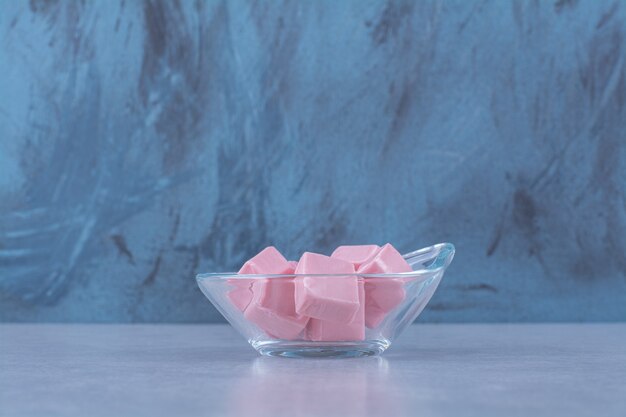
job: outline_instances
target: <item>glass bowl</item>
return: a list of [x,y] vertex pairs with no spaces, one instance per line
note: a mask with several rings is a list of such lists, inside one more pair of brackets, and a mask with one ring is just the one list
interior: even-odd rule
[[[453,258],[455,251],[453,244],[442,243],[402,255],[412,268],[413,272],[377,274],[341,274],[337,275],[309,274],[274,275],[254,274],[245,275],[234,273],[208,273],[196,275],[197,282],[203,293],[237,331],[247,339],[251,346],[262,355],[292,357],[354,357],[378,355],[385,351],[402,331],[416,319],[431,298]],[[326,334],[320,338],[313,318],[285,316],[287,310],[293,310],[294,300],[289,296],[298,280],[309,279],[340,279],[347,276],[356,278],[365,321],[356,326],[348,324],[328,325]],[[237,296],[242,295],[254,298],[252,294],[264,285],[271,285],[275,289],[271,307],[259,309],[254,300],[246,305],[242,304]],[[379,297],[384,308],[369,301],[372,294]]]

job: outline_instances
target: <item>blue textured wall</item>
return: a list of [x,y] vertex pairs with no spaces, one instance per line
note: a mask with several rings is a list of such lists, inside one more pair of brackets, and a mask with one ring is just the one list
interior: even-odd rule
[[422,319],[434,321],[626,320],[626,1],[314,1],[264,2],[0,1],[0,320],[39,321],[200,321],[220,319],[194,285],[195,273],[234,268],[267,244],[274,244],[292,258],[304,250],[328,251],[340,243],[389,242],[406,251],[440,241],[455,242],[458,256]]

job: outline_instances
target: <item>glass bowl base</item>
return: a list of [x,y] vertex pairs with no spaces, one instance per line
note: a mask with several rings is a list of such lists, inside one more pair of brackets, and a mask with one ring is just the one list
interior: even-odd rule
[[388,341],[372,340],[353,342],[317,342],[295,341],[280,341],[250,341],[250,343],[261,355],[268,356],[272,356],[298,358],[349,358],[379,355],[387,349],[390,344]]

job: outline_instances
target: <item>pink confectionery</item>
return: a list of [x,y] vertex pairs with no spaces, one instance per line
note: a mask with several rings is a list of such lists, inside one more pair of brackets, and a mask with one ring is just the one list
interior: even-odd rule
[[239,310],[243,312],[248,305],[252,299],[252,290],[253,280],[245,279],[229,279],[228,282],[233,288],[228,291],[227,295],[231,301]]
[[306,326],[309,319],[308,317],[299,315],[295,312],[294,299],[294,286],[293,279],[283,278],[269,278],[259,285],[255,284],[253,288],[254,295],[252,300],[245,310],[244,315],[248,320],[254,323],[267,333],[273,337],[281,339],[290,340],[296,339]]
[[387,314],[403,301],[405,296],[405,292],[403,287],[403,283],[400,279],[390,278],[367,278],[365,285],[365,290],[366,294],[365,301],[365,323],[368,328],[376,328],[386,318]]
[[238,273],[241,274],[287,274],[293,272],[293,266],[274,246],[268,246],[244,264]]
[[380,250],[372,259],[362,265],[358,269],[358,273],[368,274],[389,273],[400,273],[413,271],[411,267],[402,256],[391,244],[387,243]]
[[[245,308],[244,315],[250,322],[254,323],[273,337],[284,339],[294,339],[303,331],[308,321],[308,317],[300,316],[295,312],[294,295],[294,281],[292,277],[270,277],[263,279],[255,279],[253,285],[246,287],[246,296],[250,298]],[[295,270],[294,262],[287,261],[274,247],[268,247],[246,263],[238,273],[245,274],[293,274]],[[239,288],[233,291],[237,296],[241,292]]]
[[262,307],[269,309],[280,315],[289,316],[296,316],[294,291],[295,293],[295,285],[293,277],[289,278],[270,278],[261,280],[253,285],[253,301]]
[[[402,280],[397,278],[376,278],[370,277],[365,279],[365,323],[367,327],[373,328],[379,325],[384,319],[388,313],[401,303],[405,296],[404,284]],[[380,250],[375,257],[363,265],[358,269],[358,273],[367,274],[398,273],[408,272],[412,271],[411,266],[407,263],[399,252],[390,244],[386,244]]]
[[380,247],[376,245],[350,245],[346,246],[340,246],[336,248],[331,257],[349,262],[351,262],[354,266],[357,270],[362,264],[367,262],[373,258],[377,254],[380,249]]
[[[361,305],[359,298],[358,283],[357,276],[353,275],[340,276],[304,276],[295,278],[295,308],[297,313],[317,319],[346,324],[352,322]],[[315,253],[305,252],[300,259],[295,274],[354,274],[355,270],[351,263]]]
[[288,261],[289,264],[291,269],[290,272],[290,273],[294,273],[296,268],[298,264],[298,262],[296,261]]
[[363,284],[358,282],[360,306],[352,322],[347,324],[324,320],[315,319],[311,319],[307,325],[306,334],[307,339],[314,341],[347,341],[364,340],[365,336],[365,315],[364,294]]
[[[275,247],[271,246],[266,248],[245,263],[239,271],[238,274],[290,274],[294,272],[294,268],[292,266]],[[243,312],[253,298],[252,285],[255,280],[241,279],[232,279],[228,281],[234,288],[228,292],[228,296],[233,304],[241,311]]]

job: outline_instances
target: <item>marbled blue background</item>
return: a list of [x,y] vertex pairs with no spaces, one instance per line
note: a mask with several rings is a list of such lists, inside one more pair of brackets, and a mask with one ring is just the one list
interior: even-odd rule
[[304,249],[327,252],[340,243],[391,242],[405,251],[445,240],[457,244],[457,257],[421,321],[589,321],[626,320],[626,1],[289,1],[285,2],[195,1],[0,1],[0,321],[208,321],[220,319],[195,286],[195,273],[235,268],[264,246],[272,243],[293,259]]

